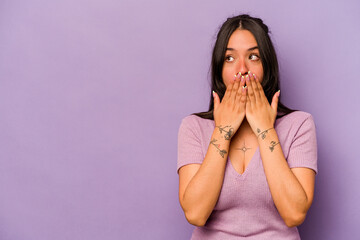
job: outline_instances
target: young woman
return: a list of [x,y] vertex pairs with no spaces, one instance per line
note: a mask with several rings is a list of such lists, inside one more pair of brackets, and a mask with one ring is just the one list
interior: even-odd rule
[[277,57],[268,33],[268,27],[258,18],[254,18],[247,15],[241,15],[227,19],[218,33],[212,56],[212,93],[210,101],[209,111],[191,115],[184,118],[180,126],[178,140],[179,200],[188,222],[196,226],[191,239],[301,239],[296,227],[302,223],[312,203],[314,192],[315,176],[317,172],[317,152],[315,126],[312,116],[308,113],[289,109],[280,102],[279,78]]

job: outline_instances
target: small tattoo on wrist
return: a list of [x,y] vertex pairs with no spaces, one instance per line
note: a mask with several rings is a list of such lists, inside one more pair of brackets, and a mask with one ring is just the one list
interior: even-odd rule
[[261,138],[264,139],[266,138],[266,134],[267,134],[269,130],[273,129],[275,128],[270,128],[261,132],[261,131],[258,127],[257,130],[258,136],[257,136],[258,138],[261,134]]
[[271,145],[269,147],[270,151],[273,152],[275,146],[279,144],[279,142],[271,141],[270,143]]
[[226,150],[221,150],[220,148],[220,144],[216,144],[214,143],[218,140],[214,139],[212,140],[211,140],[210,144],[214,145],[215,147],[218,151],[220,155],[224,158],[224,155],[228,153],[227,152]]
[[224,136],[225,140],[230,140],[234,133],[234,129],[230,126],[232,125],[225,126],[223,127],[220,125],[215,127],[219,128],[220,134],[224,132],[227,133]]

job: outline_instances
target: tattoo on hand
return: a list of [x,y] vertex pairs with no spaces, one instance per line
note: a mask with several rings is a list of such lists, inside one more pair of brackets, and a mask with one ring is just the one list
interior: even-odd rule
[[219,128],[220,134],[223,132],[227,133],[224,136],[225,140],[230,140],[234,133],[234,129],[230,126],[232,125],[224,126],[223,128],[220,124],[220,126],[215,126]]
[[271,146],[269,146],[270,151],[273,152],[274,148],[278,143],[279,145],[279,142],[276,143],[275,141],[272,141],[270,142]]
[[226,150],[220,150],[220,144],[216,144],[214,143],[218,140],[214,139],[209,142],[216,147],[219,152],[219,153],[224,159],[224,155],[228,153],[227,152]]

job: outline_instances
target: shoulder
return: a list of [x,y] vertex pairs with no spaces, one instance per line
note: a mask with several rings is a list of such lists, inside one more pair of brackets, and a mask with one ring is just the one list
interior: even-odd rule
[[209,119],[204,119],[196,115],[188,115],[182,119],[180,127],[189,127],[195,129],[201,129],[214,128],[214,121]]
[[288,163],[290,168],[300,167],[304,167],[312,169],[317,173],[317,149],[316,130],[314,120],[311,114],[304,112],[300,111],[296,111],[277,120],[277,122],[275,126],[280,140],[284,155]]
[[316,129],[314,120],[312,115],[309,113],[301,111],[295,111],[280,118],[276,120],[275,124],[275,128],[279,136],[283,141],[287,141],[292,142],[299,138],[307,139],[305,138],[315,138],[316,134]]
[[316,138],[316,130],[314,121],[312,115],[309,113],[301,111],[296,111],[280,118],[276,120],[275,128],[278,134],[280,142],[282,143],[285,157],[286,156],[291,153],[290,148],[294,152],[296,152],[295,148],[299,148],[303,150],[308,147],[308,152],[316,153],[316,145],[317,147]]
[[209,119],[204,119],[198,116],[194,115],[191,115],[184,117],[181,122],[179,129],[179,137],[181,136],[190,137],[199,141],[202,142],[211,137],[211,135],[214,129],[215,125],[214,121]]
[[295,128],[299,128],[304,124],[311,125],[315,125],[313,117],[311,114],[303,111],[295,111],[293,112],[288,114],[276,120],[275,125],[276,128],[280,128],[281,129],[286,128],[284,129]]

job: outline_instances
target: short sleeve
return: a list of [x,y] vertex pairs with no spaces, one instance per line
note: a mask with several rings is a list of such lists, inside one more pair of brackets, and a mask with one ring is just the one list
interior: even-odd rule
[[310,114],[300,125],[298,130],[295,135],[291,144],[287,160],[290,168],[300,167],[304,167],[312,169],[317,173],[318,172],[317,165],[317,149],[316,130],[314,120]]
[[189,117],[184,118],[181,123],[179,128],[178,137],[178,152],[177,169],[177,173],[181,167],[188,164],[196,163],[201,164],[203,160],[203,154],[199,131],[198,125],[191,116],[187,116]]

